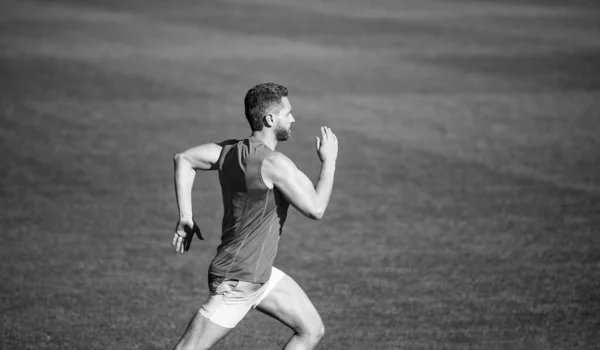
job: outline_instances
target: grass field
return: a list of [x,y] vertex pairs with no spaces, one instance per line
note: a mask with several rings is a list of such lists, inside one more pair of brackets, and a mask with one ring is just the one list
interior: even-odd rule
[[[275,265],[298,280],[322,315],[327,331],[319,349],[600,349],[600,312],[600,6],[593,1],[560,1],[378,0],[369,3],[357,0],[120,1],[8,0],[0,2],[0,254],[0,349],[170,349],[207,295],[206,272],[219,241],[222,210],[217,176],[213,173],[198,173],[194,190],[194,214],[207,240],[194,242],[187,255],[178,257],[169,245],[178,214],[173,191],[172,154],[195,145],[250,134],[243,113],[244,92],[259,82],[274,81],[288,86],[296,120],[291,141],[279,147],[315,181],[320,167],[312,145],[320,125],[328,125],[339,135],[340,151],[334,193],[325,218],[315,223],[291,211]],[[285,327],[253,310],[216,349],[279,349],[292,333]]]

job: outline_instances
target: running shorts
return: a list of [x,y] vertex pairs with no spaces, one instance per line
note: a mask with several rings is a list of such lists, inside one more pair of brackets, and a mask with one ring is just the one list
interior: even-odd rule
[[210,295],[208,299],[202,306],[199,311],[202,315],[214,323],[223,327],[230,328],[234,328],[243,318],[251,308],[255,308],[271,291],[275,286],[285,275],[282,271],[272,266],[271,275],[269,281],[263,284],[259,284],[231,279],[215,276],[209,276],[209,285]]

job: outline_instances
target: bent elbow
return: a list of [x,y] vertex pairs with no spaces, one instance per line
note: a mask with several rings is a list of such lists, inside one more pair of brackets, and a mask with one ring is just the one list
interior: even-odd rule
[[312,211],[308,216],[310,219],[317,220],[321,220],[324,216],[324,210],[317,209],[319,210]]

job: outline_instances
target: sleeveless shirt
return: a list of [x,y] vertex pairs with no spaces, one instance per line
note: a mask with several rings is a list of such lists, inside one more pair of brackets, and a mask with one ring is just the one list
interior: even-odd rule
[[275,188],[270,189],[264,184],[261,174],[261,167],[264,159],[273,151],[256,137],[252,136],[236,143],[224,146],[218,161],[218,170],[224,209],[221,242],[217,249],[217,253],[210,265],[209,274],[254,283],[266,283],[269,279],[279,240],[286,217],[289,204],[281,192]]

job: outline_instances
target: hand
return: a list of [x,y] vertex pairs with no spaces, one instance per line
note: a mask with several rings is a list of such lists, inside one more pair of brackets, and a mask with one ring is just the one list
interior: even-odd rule
[[316,147],[317,153],[322,163],[323,162],[330,161],[335,162],[337,157],[338,151],[338,141],[336,135],[332,132],[330,128],[325,126],[321,128],[321,139],[318,137],[316,137]]
[[172,242],[172,246],[175,247],[175,251],[181,254],[183,254],[190,249],[192,239],[195,233],[202,241],[204,239],[201,234],[199,227],[193,219],[180,218],[179,222],[177,223],[176,230]]

